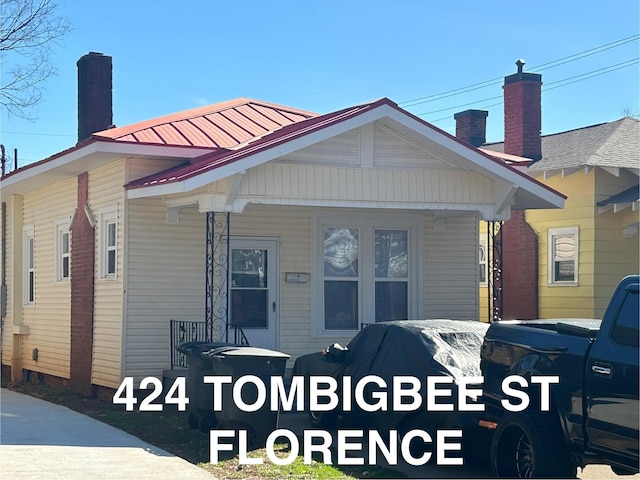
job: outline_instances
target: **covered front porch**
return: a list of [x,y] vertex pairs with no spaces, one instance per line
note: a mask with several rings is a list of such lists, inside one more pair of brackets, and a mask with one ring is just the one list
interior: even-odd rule
[[[319,350],[334,342],[348,343],[364,323],[396,319],[446,318],[479,319],[479,220],[498,221],[509,219],[512,208],[552,208],[563,203],[560,196],[488,155],[403,112],[386,99],[305,123],[290,131],[283,130],[233,151],[212,154],[166,171],[133,180],[126,186],[129,221],[125,372],[144,372],[153,360],[169,368],[177,363],[170,355],[150,351],[149,327],[173,354],[175,344],[191,340],[234,341],[282,351],[291,356],[291,363],[300,355]],[[145,356],[134,350],[137,344],[146,349]]]

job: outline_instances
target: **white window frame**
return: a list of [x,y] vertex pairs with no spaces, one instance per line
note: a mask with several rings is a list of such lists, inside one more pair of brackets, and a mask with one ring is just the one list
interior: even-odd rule
[[[55,221],[56,247],[56,282],[67,282],[70,280],[71,258],[71,242],[70,219],[63,219]],[[64,242],[63,237],[66,233],[67,237],[68,246],[66,254],[64,251]],[[68,275],[64,277],[64,262],[66,258],[68,265]]]
[[[33,225],[27,225],[23,227],[23,251],[24,261],[23,294],[23,302],[25,306],[31,305],[35,304],[35,238]],[[31,277],[33,277],[33,281],[31,281]]]
[[[362,323],[373,323],[375,319],[375,285],[377,280],[385,280],[375,277],[374,247],[376,230],[406,230],[408,235],[408,277],[407,282],[408,318],[421,318],[421,297],[420,293],[422,286],[418,266],[424,261],[421,234],[423,227],[423,221],[414,215],[399,214],[392,219],[387,215],[381,215],[325,214],[314,214],[313,232],[312,317],[312,337],[323,337],[352,336],[359,331]],[[325,330],[324,293],[324,255],[323,240],[324,228],[341,227],[358,229],[359,241],[358,254],[359,258],[358,279],[358,317],[357,328],[353,330]],[[366,262],[367,257],[372,260]]]
[[[478,267],[479,269],[478,276],[479,286],[487,286],[488,284],[489,265],[488,260],[489,255],[488,244],[487,240],[486,235],[480,237],[479,241],[478,256]],[[481,258],[480,251],[484,247],[485,256],[484,260]],[[481,273],[484,267],[485,276],[484,281],[481,278]]]
[[[100,278],[104,280],[113,280],[117,278],[118,272],[118,255],[119,251],[118,238],[118,214],[117,205],[104,208],[99,211],[99,240],[100,244],[99,248],[100,256]],[[114,225],[115,231],[115,245],[109,245],[109,225]],[[109,260],[109,252],[115,252],[114,272],[108,272]]]
[[[547,240],[548,244],[547,261],[547,282],[548,286],[578,286],[579,282],[579,228],[576,226],[570,227],[548,229],[548,236]],[[555,238],[560,236],[574,236],[575,240],[575,252],[573,256],[574,266],[574,280],[569,281],[565,280],[555,280],[555,265],[556,261],[555,248]]]

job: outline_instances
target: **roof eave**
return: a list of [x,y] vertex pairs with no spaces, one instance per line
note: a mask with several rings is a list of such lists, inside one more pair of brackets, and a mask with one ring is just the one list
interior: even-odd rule
[[111,162],[118,158],[133,157],[143,158],[147,157],[173,159],[193,158],[214,150],[200,148],[151,144],[129,143],[93,137],[85,142],[40,161],[25,166],[3,177],[0,182],[1,186],[2,199],[9,195],[16,194],[23,194],[54,182],[74,177],[85,171],[93,169]]

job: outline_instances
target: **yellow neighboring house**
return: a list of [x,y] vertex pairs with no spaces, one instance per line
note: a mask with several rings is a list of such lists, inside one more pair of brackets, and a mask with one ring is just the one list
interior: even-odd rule
[[[640,123],[636,118],[626,117],[619,120],[541,137],[542,158],[528,168],[527,173],[543,183],[567,196],[564,209],[526,211],[525,220],[537,235],[538,263],[538,314],[540,318],[568,317],[587,318],[601,318],[616,285],[622,277],[640,271],[639,245],[640,195],[639,186],[640,164]],[[480,280],[481,319],[487,320],[487,285]],[[486,244],[486,223],[481,228],[481,253]],[[484,148],[501,152],[504,144],[486,144]],[[518,268],[514,264],[503,268]]]

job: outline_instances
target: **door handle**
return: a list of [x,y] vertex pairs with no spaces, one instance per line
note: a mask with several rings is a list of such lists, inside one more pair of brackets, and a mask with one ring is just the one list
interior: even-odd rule
[[274,312],[275,314],[276,308],[276,302],[274,302],[276,301],[272,302],[272,312]]
[[600,375],[611,376],[611,368],[608,366],[593,365],[592,367],[592,371],[597,374]]

